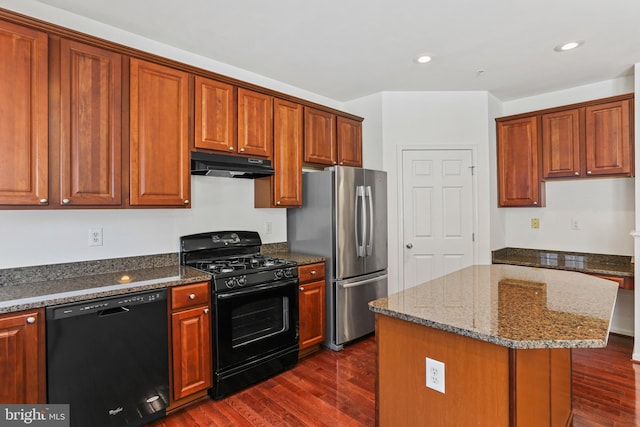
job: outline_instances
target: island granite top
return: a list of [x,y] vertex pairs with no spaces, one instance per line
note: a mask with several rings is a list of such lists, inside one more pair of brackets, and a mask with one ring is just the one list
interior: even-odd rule
[[555,348],[598,348],[606,345],[618,288],[616,283],[585,274],[565,271],[508,265],[475,265],[369,303],[369,307],[373,312],[516,349]]

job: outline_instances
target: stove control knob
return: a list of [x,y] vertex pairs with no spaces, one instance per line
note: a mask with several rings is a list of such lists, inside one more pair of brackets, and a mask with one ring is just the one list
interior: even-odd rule
[[246,275],[244,276],[240,276],[237,281],[237,282],[239,286],[243,286],[246,285]]
[[274,274],[276,279],[281,279],[284,275],[284,271],[281,269],[279,269],[274,272]]
[[225,281],[225,285],[229,288],[234,288],[238,283],[237,279],[235,278],[231,278]]
[[291,268],[287,268],[289,269],[284,270],[284,274],[286,278],[290,278],[293,277],[293,270]]

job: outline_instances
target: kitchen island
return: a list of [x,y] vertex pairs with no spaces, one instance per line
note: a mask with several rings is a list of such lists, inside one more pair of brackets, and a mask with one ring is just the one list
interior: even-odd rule
[[[377,419],[380,426],[413,426],[418,425],[441,426],[565,426],[571,421],[571,348],[597,348],[606,346],[617,290],[614,282],[579,273],[506,265],[486,265],[469,267],[370,303],[370,309],[376,313],[377,369]],[[428,375],[444,378],[444,394],[426,386]],[[444,363],[437,373],[426,369],[426,358]]]

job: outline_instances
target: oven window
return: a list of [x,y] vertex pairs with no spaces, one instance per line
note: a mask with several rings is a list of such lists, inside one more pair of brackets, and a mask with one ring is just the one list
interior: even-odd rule
[[232,329],[231,334],[232,348],[237,348],[244,345],[255,342],[286,331],[289,329],[289,297],[278,296],[262,299],[238,306],[232,309],[231,318]]

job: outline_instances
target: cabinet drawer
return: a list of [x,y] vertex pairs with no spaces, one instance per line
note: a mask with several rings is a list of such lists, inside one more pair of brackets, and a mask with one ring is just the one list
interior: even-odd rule
[[325,275],[325,263],[321,262],[323,263],[318,263],[300,266],[299,267],[299,283],[305,283],[311,281],[316,281],[324,279]]
[[609,280],[618,283],[619,288],[627,290],[634,290],[634,277],[611,276],[607,275],[593,274],[594,276]]
[[181,286],[171,289],[171,306],[172,310],[208,303],[209,299],[209,282],[202,282],[204,283],[199,283]]

